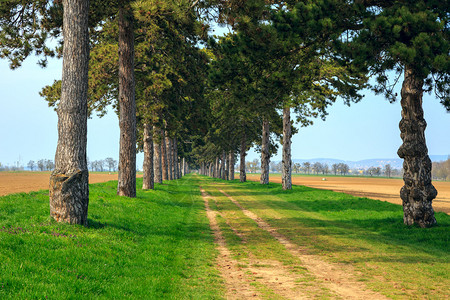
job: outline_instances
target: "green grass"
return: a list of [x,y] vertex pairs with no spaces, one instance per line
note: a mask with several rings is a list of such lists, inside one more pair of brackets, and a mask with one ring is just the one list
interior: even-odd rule
[[[291,191],[283,191],[280,185],[272,183],[263,186],[256,182],[240,183],[236,180],[220,187],[245,207],[258,215],[291,240],[312,254],[319,255],[328,261],[353,265],[359,273],[359,280],[364,282],[371,288],[393,298],[420,298],[443,299],[450,297],[448,286],[450,286],[450,216],[444,213],[436,213],[438,225],[431,228],[423,229],[416,226],[409,227],[404,225],[402,218],[403,214],[401,206],[382,201],[355,197],[350,195],[300,186],[294,186]],[[226,200],[222,200],[224,209],[229,205]],[[264,249],[263,245],[258,245],[259,249]],[[231,206],[227,210],[236,209]],[[213,180],[210,185],[213,190]]]
[[[329,298],[329,294],[301,263],[247,217],[226,197],[217,190],[223,189],[246,208],[252,211],[309,253],[321,256],[324,260],[352,265],[357,272],[358,279],[370,288],[393,298],[450,299],[450,266],[450,215],[436,212],[438,226],[426,229],[403,226],[401,206],[381,201],[355,197],[345,194],[299,186],[294,186],[292,191],[283,191],[280,185],[272,183],[263,186],[256,182],[241,183],[237,180],[230,182],[192,175],[179,180],[156,185],[156,191],[138,191],[138,198],[130,199],[116,196],[116,181],[90,185],[89,227],[57,224],[49,218],[48,195],[46,191],[16,194],[0,197],[0,298],[69,298],[222,299],[226,292],[215,262],[217,253],[199,189],[201,184],[217,201],[209,200],[211,208],[220,212],[218,220],[230,249],[243,268],[250,267],[251,260],[276,260],[291,267],[293,273],[303,280],[300,284],[309,290],[308,295]],[[261,292],[270,299],[276,296],[260,287]],[[138,179],[138,186],[142,185],[142,179]]]
[[[90,185],[89,227],[58,224],[48,218],[48,193],[44,191],[0,197],[0,298],[52,298],[65,299],[94,298],[209,299],[222,298],[223,292],[221,279],[214,267],[216,252],[198,188],[188,178],[156,186],[156,191],[139,191],[136,200],[116,196],[116,181]],[[138,187],[143,183],[138,179]]]

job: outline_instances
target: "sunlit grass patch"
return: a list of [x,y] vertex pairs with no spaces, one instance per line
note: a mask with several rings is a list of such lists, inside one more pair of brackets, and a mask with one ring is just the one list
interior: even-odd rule
[[300,186],[295,186],[289,191],[283,191],[280,185],[273,183],[262,185],[256,182],[248,182],[244,184],[234,183],[222,188],[247,209],[251,210],[292,241],[312,254],[318,255],[329,261],[353,265],[359,273],[359,279],[372,288],[393,297],[445,298],[450,296],[447,288],[450,284],[449,250],[450,224],[450,216],[443,213],[436,213],[438,225],[431,228],[423,229],[416,226],[408,227],[403,224],[403,215],[401,206],[382,201],[355,197],[350,195]]
[[[0,298],[10,297],[15,298],[122,298],[126,297],[159,299],[164,298],[176,299],[191,298],[220,298],[223,293],[220,276],[214,267],[215,251],[213,241],[198,188],[188,178],[155,186],[157,191],[138,191],[137,198],[132,199],[116,196],[116,181],[90,185],[89,227],[57,224],[48,217],[48,192],[42,192],[5,196],[0,199]],[[143,183],[138,178],[138,188]]]

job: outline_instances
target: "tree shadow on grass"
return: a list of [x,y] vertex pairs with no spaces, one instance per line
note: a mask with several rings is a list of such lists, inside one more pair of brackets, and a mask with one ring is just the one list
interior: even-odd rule
[[[327,220],[311,218],[300,216],[295,218],[286,218],[279,220],[269,220],[270,223],[276,224],[276,227],[284,231],[290,236],[301,235],[306,233],[311,240],[318,239],[328,236],[336,238],[338,241],[344,239],[363,241],[366,244],[395,252],[398,251],[408,253],[405,257],[399,259],[394,256],[388,255],[384,258],[382,256],[372,255],[379,261],[391,261],[395,259],[409,263],[422,262],[429,256],[429,262],[438,261],[448,261],[448,243],[450,232],[450,222],[448,220],[440,220],[441,224],[432,228],[424,229],[414,226],[411,227],[404,225],[402,220],[398,218],[382,218],[378,219],[372,218],[358,219],[358,218],[342,220]],[[343,243],[332,242],[329,238],[322,242],[327,250],[333,252],[354,252],[354,246],[348,246]],[[443,216],[446,217],[444,213],[437,217]],[[366,260],[365,256],[361,261]]]

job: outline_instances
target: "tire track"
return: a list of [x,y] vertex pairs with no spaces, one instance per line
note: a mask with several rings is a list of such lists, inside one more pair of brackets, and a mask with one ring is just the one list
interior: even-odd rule
[[323,261],[319,256],[305,254],[305,250],[293,243],[287,238],[254,213],[246,209],[237,201],[227,193],[221,189],[217,189],[233,202],[236,206],[240,208],[245,215],[255,221],[260,228],[266,231],[287,249],[289,253],[298,258],[311,274],[322,280],[323,285],[345,299],[389,299],[384,296],[368,289],[365,285],[355,279],[354,272],[350,267]]
[[297,282],[303,278],[292,272],[290,267],[284,265],[279,261],[271,259],[257,259],[249,252],[249,257],[246,261],[247,266],[240,268],[236,260],[231,259],[231,251],[227,248],[225,239],[216,220],[216,216],[220,215],[234,233],[242,239],[242,245],[246,244],[245,238],[239,230],[239,228],[234,228],[227,218],[219,212],[212,210],[209,205],[208,199],[214,200],[217,204],[217,199],[209,195],[201,188],[202,195],[204,199],[208,217],[218,245],[218,249],[220,253],[217,264],[220,268],[223,277],[227,283],[227,299],[248,299],[251,297],[256,299],[261,298],[273,298],[268,295],[260,295],[246,282],[252,282],[270,294],[278,299],[290,299],[294,300],[301,299],[309,299],[300,291],[302,286]]
[[238,262],[232,258],[230,250],[227,248],[224,236],[223,235],[217,222],[216,217],[217,212],[212,210],[209,205],[208,200],[210,197],[203,188],[199,188],[205,204],[206,212],[210,224],[210,228],[212,229],[219,254],[217,261],[217,266],[225,282],[226,288],[226,299],[261,299],[259,295],[255,290],[245,279],[246,276],[242,269],[238,267]]

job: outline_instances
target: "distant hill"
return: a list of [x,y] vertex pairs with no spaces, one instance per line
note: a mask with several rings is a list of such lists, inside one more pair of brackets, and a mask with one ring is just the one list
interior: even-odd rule
[[[332,164],[345,163],[352,169],[367,169],[371,167],[383,167],[388,164],[390,164],[392,168],[397,169],[401,169],[403,165],[403,160],[399,158],[374,159],[368,159],[357,161],[348,161],[330,158],[315,158],[313,159],[293,159],[293,162],[303,164],[304,162],[308,162],[313,163],[318,162],[327,164],[331,167]],[[450,155],[430,155],[430,158],[433,162],[444,161],[448,159]]]

